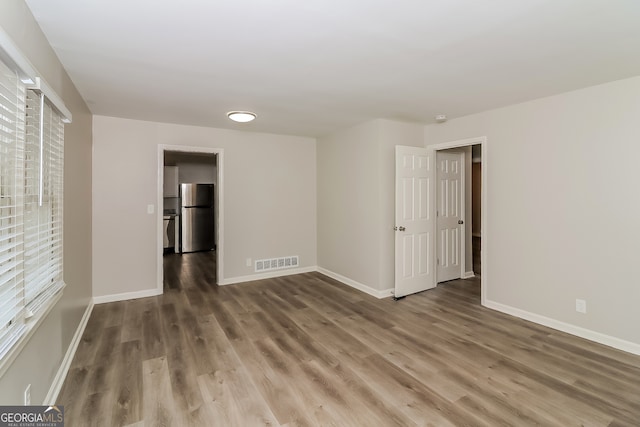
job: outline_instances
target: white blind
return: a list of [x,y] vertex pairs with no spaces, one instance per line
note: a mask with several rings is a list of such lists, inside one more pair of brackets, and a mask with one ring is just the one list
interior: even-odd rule
[[29,331],[38,326],[45,318],[48,309],[58,300],[54,297],[63,289],[63,211],[64,123],[71,123],[71,114],[61,99],[36,72],[7,34],[0,27],[0,373],[16,357]]
[[23,175],[24,155],[23,148],[25,128],[25,91],[15,72],[9,69],[4,63],[0,62],[0,360],[25,331],[24,313],[23,244]]
[[24,269],[27,316],[33,315],[56,293],[63,287],[62,253],[63,178],[64,126],[61,116],[47,102],[45,96],[32,90],[27,90],[26,113],[24,204]]

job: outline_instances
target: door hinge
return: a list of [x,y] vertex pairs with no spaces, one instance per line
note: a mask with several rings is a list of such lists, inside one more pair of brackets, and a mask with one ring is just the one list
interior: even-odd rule
[[440,261],[438,257],[437,260],[437,265],[440,265]]

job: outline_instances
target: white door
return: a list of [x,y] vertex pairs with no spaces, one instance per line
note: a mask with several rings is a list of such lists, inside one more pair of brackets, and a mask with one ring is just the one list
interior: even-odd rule
[[435,245],[433,234],[435,227],[434,215],[435,175],[433,168],[433,152],[423,148],[396,146],[396,198],[395,207],[396,211],[395,238],[395,297],[397,298],[435,287],[435,272],[432,264]]
[[463,188],[464,153],[444,152],[438,151],[436,155],[437,172],[437,220],[437,283],[462,278],[462,239],[464,212],[462,193]]

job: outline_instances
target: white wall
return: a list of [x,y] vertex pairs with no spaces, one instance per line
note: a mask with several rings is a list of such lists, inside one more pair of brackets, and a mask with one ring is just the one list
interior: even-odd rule
[[[488,156],[482,160],[488,171],[487,183],[488,229],[482,232],[488,246],[488,266],[482,266],[483,273],[488,272],[487,301],[499,307],[514,309],[630,343],[640,344],[640,288],[637,277],[640,205],[638,160],[640,156],[640,76],[474,115],[426,127],[425,136],[427,145],[478,136],[488,136]],[[575,312],[575,298],[587,300],[587,315]]]
[[378,269],[379,257],[379,236],[380,212],[378,200],[378,122],[372,121],[318,140],[317,146],[318,194],[318,266],[343,276],[377,290],[381,289]]
[[323,268],[367,287],[375,292],[394,288],[394,247],[395,145],[423,146],[423,129],[421,125],[396,122],[387,120],[374,120],[319,139],[317,153],[318,175],[318,265]]
[[31,338],[19,356],[0,379],[0,405],[23,404],[23,392],[27,384],[31,384],[32,404],[39,404],[43,402],[91,298],[91,264],[92,260],[91,243],[91,135],[92,118],[90,112],[57,58],[23,0],[1,0],[0,5],[0,26],[6,31],[37,70],[63,100],[73,116],[73,123],[65,125],[64,215],[64,279],[67,284],[63,296]]
[[146,214],[146,205],[156,204],[158,145],[180,145],[224,149],[224,280],[253,274],[253,268],[245,265],[246,258],[254,259],[293,255],[300,255],[300,267],[316,266],[316,188],[315,139],[307,138],[148,122],[98,116],[94,120],[93,204],[94,297],[156,289],[157,253],[157,215]]

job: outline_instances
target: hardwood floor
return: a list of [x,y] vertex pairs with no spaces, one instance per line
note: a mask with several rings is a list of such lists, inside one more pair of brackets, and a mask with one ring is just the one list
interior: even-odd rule
[[67,426],[117,425],[150,426],[505,426],[640,426],[640,357],[628,354],[481,307],[479,303],[479,282],[475,279],[454,281],[396,302],[390,299],[378,300],[317,273],[312,273],[222,287],[214,285],[211,253],[184,255],[166,266],[167,288],[162,296],[95,306],[58,401],[65,406]]

